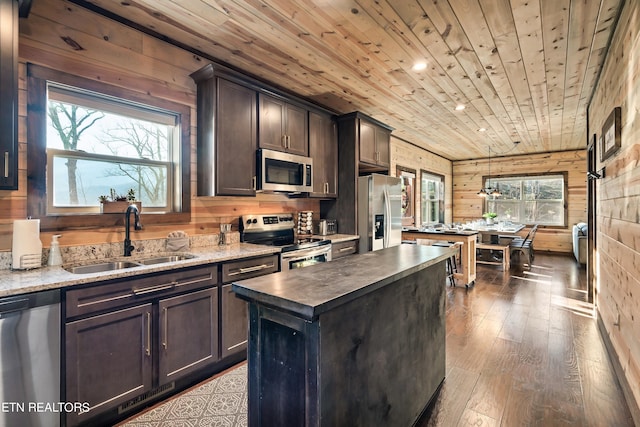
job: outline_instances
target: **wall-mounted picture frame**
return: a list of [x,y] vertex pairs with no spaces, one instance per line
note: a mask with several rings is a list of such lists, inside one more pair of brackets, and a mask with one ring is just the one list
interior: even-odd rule
[[603,125],[600,141],[601,161],[605,160],[614,154],[621,146],[621,107],[615,107]]

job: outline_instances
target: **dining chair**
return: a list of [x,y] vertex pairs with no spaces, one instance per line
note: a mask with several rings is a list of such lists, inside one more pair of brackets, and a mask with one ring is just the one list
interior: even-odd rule
[[512,255],[517,252],[519,256],[521,254],[527,256],[528,264],[529,269],[531,269],[534,256],[533,242],[538,228],[538,224],[535,224],[528,232],[524,239],[514,239],[510,244],[510,250]]

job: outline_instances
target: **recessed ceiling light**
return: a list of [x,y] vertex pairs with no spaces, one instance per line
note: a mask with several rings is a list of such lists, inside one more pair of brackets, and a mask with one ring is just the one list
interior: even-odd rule
[[488,129],[484,128],[479,128],[478,131],[480,132],[484,132]]
[[461,104],[458,104],[455,108],[456,111],[461,111],[465,109],[465,105]]
[[426,69],[427,67],[427,63],[423,61],[421,61],[415,63],[412,68],[415,71],[421,71]]

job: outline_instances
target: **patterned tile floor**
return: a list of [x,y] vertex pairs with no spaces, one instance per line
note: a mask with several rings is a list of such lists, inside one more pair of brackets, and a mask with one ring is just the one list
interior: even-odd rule
[[124,422],[118,427],[242,427],[247,426],[247,367],[246,363],[164,402],[139,415]]

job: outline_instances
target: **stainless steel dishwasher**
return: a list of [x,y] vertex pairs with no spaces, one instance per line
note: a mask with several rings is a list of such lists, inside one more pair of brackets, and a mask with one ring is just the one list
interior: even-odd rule
[[22,295],[0,298],[0,405],[0,427],[26,426],[39,427],[60,426],[60,413],[53,408],[60,403],[60,290],[52,290]]

